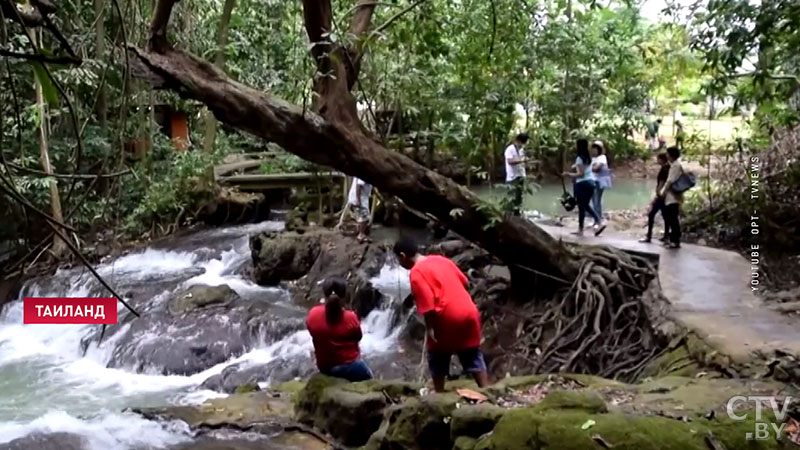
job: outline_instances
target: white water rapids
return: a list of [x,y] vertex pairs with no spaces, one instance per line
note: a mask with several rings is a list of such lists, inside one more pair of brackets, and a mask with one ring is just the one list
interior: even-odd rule
[[[236,362],[245,367],[310,353],[311,338],[304,329],[278,338],[264,339],[244,354],[190,376],[168,376],[152,373],[136,373],[129,369],[108,367],[117,340],[129,324],[107,335],[99,346],[94,339],[84,354],[81,341],[95,333],[97,325],[23,325],[21,297],[25,296],[62,297],[108,296],[86,270],[74,269],[28,283],[16,301],[7,304],[0,314],[0,444],[34,433],[67,432],[84,436],[93,450],[161,449],[192,439],[184,424],[151,422],[131,413],[123,413],[124,408],[176,404],[195,404],[222,394],[199,388],[202,382]],[[152,247],[98,265],[97,270],[127,298],[129,293],[149,298],[148,303],[164,302],[173,292],[195,284],[215,286],[227,284],[244,299],[270,298],[294,308],[287,291],[259,286],[248,279],[245,270],[250,264],[249,234],[282,228],[281,222],[265,222],[260,224],[201,231],[157,248]],[[364,338],[360,347],[365,357],[387,351],[396,345],[400,327],[393,327],[393,304],[385,304],[363,320]],[[372,282],[391,302],[400,301],[408,294],[407,271],[387,265]],[[121,319],[125,309],[119,304]]]

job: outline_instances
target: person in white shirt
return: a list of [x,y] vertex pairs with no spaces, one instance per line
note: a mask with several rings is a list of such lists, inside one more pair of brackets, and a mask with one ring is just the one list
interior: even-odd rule
[[602,208],[602,198],[604,190],[611,188],[611,174],[603,142],[598,140],[593,143],[591,148],[593,156],[591,161],[592,169],[595,176],[596,184],[592,200],[592,204],[593,208],[602,222],[604,219]]
[[372,186],[359,178],[354,177],[349,193],[348,200],[348,204],[355,216],[358,227],[358,235],[357,239],[361,242],[366,241],[369,233],[369,226],[370,214],[369,205],[372,188]]
[[506,182],[510,187],[512,198],[511,206],[513,215],[520,215],[522,206],[526,173],[525,163],[527,162],[524,151],[524,147],[530,137],[525,133],[520,133],[515,138],[505,149],[504,154],[506,178]]

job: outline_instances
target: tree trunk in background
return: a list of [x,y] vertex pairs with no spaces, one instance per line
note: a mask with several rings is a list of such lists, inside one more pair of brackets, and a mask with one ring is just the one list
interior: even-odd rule
[[[235,0],[225,0],[222,16],[219,25],[216,38],[216,50],[214,60],[214,64],[222,70],[224,70],[224,50],[227,43],[228,30],[233,8],[235,5]],[[215,144],[217,123],[213,115],[206,108],[203,113],[205,124],[204,150],[209,153],[213,152]]]
[[[49,118],[41,85],[38,78],[34,77],[35,81],[36,104],[39,117],[39,136],[40,158],[43,170],[46,174],[52,174],[53,172],[50,162],[48,147]],[[62,209],[58,187],[56,180],[53,177],[48,183],[50,196],[51,212],[52,217],[59,223],[64,223]],[[66,243],[61,240],[58,236],[54,236],[51,251],[56,258],[60,258],[67,250]],[[32,33],[41,39],[39,32]]]
[[[105,63],[104,12],[104,0],[94,0],[94,6],[96,19],[95,30],[95,59],[99,62]],[[105,84],[99,88],[95,110],[100,126],[105,135],[107,127],[107,101]],[[99,68],[98,79],[102,79],[103,68]]]

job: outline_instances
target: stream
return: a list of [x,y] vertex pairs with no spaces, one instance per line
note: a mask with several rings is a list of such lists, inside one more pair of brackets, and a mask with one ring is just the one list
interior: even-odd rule
[[[614,179],[612,187],[604,192],[603,201],[604,211],[631,209],[646,206],[652,199],[656,184],[656,179],[632,178],[630,179]],[[562,186],[560,182],[550,180],[542,183],[531,195],[526,195],[523,202],[523,208],[528,211],[535,211],[545,216],[561,216],[566,214],[559,201],[563,192]],[[472,189],[480,196],[490,198],[506,194],[506,190],[499,186],[483,185]],[[571,185],[566,184],[567,191],[572,193]]]
[[[268,221],[259,224],[205,230],[172,239],[166,244],[154,245],[98,265],[97,269],[125,298],[131,299],[142,314],[158,310],[172,294],[193,285],[219,286],[226,283],[246,302],[265,302],[298,325],[286,332],[286,327],[267,326],[266,330],[284,330],[283,334],[264,331],[247,343],[245,352],[191,375],[163,375],[160,367],[118,362],[115,358],[123,345],[144,347],[150,340],[176,330],[149,329],[131,338],[129,334],[133,322],[120,303],[119,326],[110,327],[101,344],[97,344],[97,325],[22,325],[22,298],[26,296],[59,297],[107,296],[86,269],[65,270],[27,283],[16,301],[7,304],[0,315],[0,444],[36,433],[65,432],[84,436],[93,450],[162,449],[193,439],[184,424],[152,422],[122,410],[131,407],[198,404],[207,399],[226,395],[200,387],[204,381],[234,364],[244,367],[262,365],[282,358],[289,365],[308,361],[312,347],[310,336],[301,325],[306,311],[294,304],[286,289],[258,286],[249,280],[247,273],[252,264],[248,239],[250,234],[283,228],[283,222]],[[362,321],[364,336],[361,347],[366,360],[396,347],[400,327],[395,325],[393,303],[402,300],[409,291],[406,271],[395,266],[385,266],[372,282],[388,299]]]

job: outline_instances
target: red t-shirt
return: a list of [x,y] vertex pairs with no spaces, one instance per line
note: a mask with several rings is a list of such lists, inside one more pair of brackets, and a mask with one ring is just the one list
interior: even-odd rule
[[328,369],[338,365],[351,363],[360,358],[359,342],[363,335],[357,315],[353,311],[344,310],[340,321],[332,325],[328,324],[324,305],[318,305],[311,309],[306,320],[306,326],[312,337],[317,366],[321,370]]
[[428,348],[435,351],[452,352],[479,347],[481,340],[481,325],[479,312],[466,288],[469,280],[450,259],[436,255],[431,255],[415,264],[410,273],[411,289],[417,305],[418,312],[423,315],[431,311],[435,312],[435,322],[434,331],[436,343],[428,341]]

